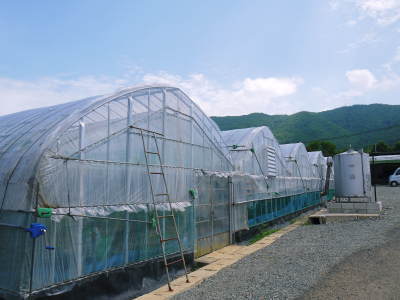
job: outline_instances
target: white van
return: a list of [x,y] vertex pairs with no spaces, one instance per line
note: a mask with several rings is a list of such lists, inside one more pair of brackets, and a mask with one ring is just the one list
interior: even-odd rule
[[393,174],[389,176],[389,184],[394,187],[395,186],[396,186],[400,185],[400,168],[397,168]]

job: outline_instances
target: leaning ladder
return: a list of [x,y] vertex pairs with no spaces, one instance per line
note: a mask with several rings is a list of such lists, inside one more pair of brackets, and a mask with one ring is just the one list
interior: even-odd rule
[[[189,279],[182,247],[182,245],[177,227],[175,216],[172,207],[170,196],[168,190],[163,164],[162,163],[158,144],[156,134],[162,136],[162,134],[140,128],[135,128],[140,130],[143,145],[146,167],[154,210],[156,222],[156,229],[160,241],[167,277],[169,290],[172,291],[170,274],[169,273],[169,266],[176,263],[182,262],[185,271],[186,281],[189,282]],[[165,249],[165,244],[171,241],[177,241],[179,246],[180,255],[180,259],[168,262],[167,255]],[[175,233],[175,236],[169,237],[164,236],[161,230],[160,221],[161,219],[165,220],[168,219],[172,219]],[[152,176],[161,176],[164,190],[160,193],[155,193],[153,185]],[[154,141],[156,152],[148,151],[146,145],[143,131],[146,131],[146,135]],[[167,202],[171,213],[167,215],[158,215],[157,205],[163,205]],[[153,155],[157,157],[160,165],[149,165],[149,155]],[[159,171],[155,172],[150,171],[150,167],[159,167]],[[160,201],[162,202],[155,201],[160,197],[164,197],[167,201]]]

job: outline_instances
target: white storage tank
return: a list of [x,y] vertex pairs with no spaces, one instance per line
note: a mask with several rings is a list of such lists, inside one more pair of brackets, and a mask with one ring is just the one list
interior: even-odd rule
[[369,160],[369,155],[362,151],[358,152],[350,149],[350,150],[334,156],[334,170],[335,196],[338,198],[365,198],[363,199],[355,199],[352,201],[370,201],[371,195],[371,180]]

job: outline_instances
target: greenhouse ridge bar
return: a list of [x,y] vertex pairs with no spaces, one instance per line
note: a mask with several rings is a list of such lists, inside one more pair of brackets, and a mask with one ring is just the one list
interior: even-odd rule
[[[250,128],[221,132],[216,124],[185,94],[179,88],[164,86],[141,86],[123,90],[111,95],[93,97],[60,105],[21,112],[0,117],[0,235],[1,245],[0,298],[11,299],[52,297],[74,295],[83,298],[101,294],[129,299],[144,292],[149,278],[158,281],[166,279],[161,260],[162,252],[156,228],[156,215],[165,216],[160,222],[160,232],[167,238],[174,234],[174,228],[167,216],[174,214],[187,263],[191,264],[193,259],[234,242],[234,234],[322,203],[321,192],[326,180],[326,160],[320,152],[308,153],[302,143],[280,145],[267,127]],[[154,206],[147,170],[156,173],[160,166],[155,156],[146,157],[144,146],[150,152],[159,153],[173,212],[162,196]],[[165,244],[168,259],[175,259],[180,256],[177,240]],[[152,185],[155,194],[164,194],[162,178],[154,177]],[[179,271],[179,266],[172,268],[172,274]]]

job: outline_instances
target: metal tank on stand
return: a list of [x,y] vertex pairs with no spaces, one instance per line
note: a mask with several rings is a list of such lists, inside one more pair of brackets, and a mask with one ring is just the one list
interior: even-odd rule
[[374,214],[379,213],[382,207],[381,202],[375,202],[371,195],[371,177],[369,159],[369,155],[361,150],[362,151],[356,151],[349,149],[348,151],[338,154],[333,157],[334,165],[335,201],[336,202],[328,203],[327,207],[329,213],[351,213]]
[[369,160],[369,156],[367,153],[355,151],[351,149],[347,151],[334,156],[334,168],[335,196],[338,202],[371,202],[371,178]]

